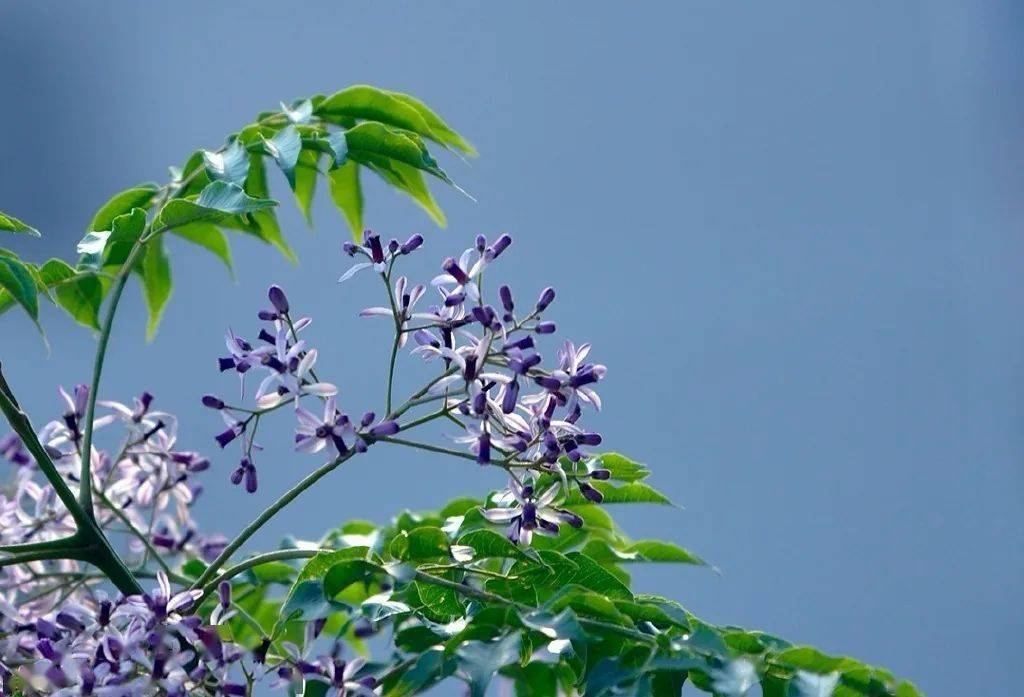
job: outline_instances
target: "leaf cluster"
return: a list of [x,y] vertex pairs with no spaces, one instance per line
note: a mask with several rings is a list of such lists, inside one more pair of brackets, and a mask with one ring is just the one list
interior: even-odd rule
[[[312,204],[319,179],[326,180],[330,197],[359,241],[364,225],[363,177],[368,171],[419,205],[440,227],[446,220],[427,183],[428,178],[455,186],[428,149],[428,142],[460,156],[476,155],[472,146],[429,107],[412,96],[359,84],[328,96],[318,95],[258,115],[257,120],[228,137],[221,149],[195,151],[181,168],[171,168],[171,180],[165,184],[143,183],[116,194],[96,212],[77,248],[79,256],[72,264],[55,258],[38,265],[24,260],[10,250],[0,248],[0,313],[19,305],[38,326],[40,297],[57,305],[77,322],[98,331],[101,327],[101,309],[118,275],[133,273],[140,283],[149,316],[147,334],[154,335],[173,290],[173,276],[165,238],[168,234],[198,246],[216,256],[232,272],[229,234],[242,234],[272,246],[293,262],[296,258],[280,226],[268,185],[268,167],[280,169],[304,218],[312,225]],[[0,213],[0,232],[40,236],[34,228],[8,214]]]

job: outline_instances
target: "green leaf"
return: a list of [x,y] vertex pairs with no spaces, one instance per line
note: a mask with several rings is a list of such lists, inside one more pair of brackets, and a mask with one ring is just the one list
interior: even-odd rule
[[458,544],[474,548],[474,559],[498,558],[529,559],[529,557],[521,548],[514,544],[506,537],[491,530],[483,529],[467,533],[459,538]]
[[93,270],[106,266],[120,267],[127,259],[133,247],[137,243],[146,227],[146,212],[139,208],[133,208],[128,212],[117,216],[111,221],[110,230],[94,231],[87,233],[78,244],[77,251],[82,255],[79,261],[79,267]]
[[454,670],[455,661],[446,659],[445,652],[441,649],[431,649],[420,655],[408,669],[401,673],[397,680],[390,686],[386,683],[388,697],[407,697],[411,695],[418,694],[448,675]]
[[518,573],[519,581],[535,588],[552,592],[557,591],[572,583],[614,599],[632,600],[633,596],[628,587],[602,566],[585,555],[575,552],[564,555],[551,551],[539,551],[539,556],[547,568],[535,565],[521,570],[522,561],[513,566],[513,573]]
[[38,307],[37,286],[32,274],[28,267],[18,259],[12,256],[0,255],[0,287],[7,291],[14,300],[25,309],[34,322],[38,323]]
[[611,452],[599,455],[595,467],[609,470],[611,479],[628,482],[643,480],[650,475],[650,470],[644,465],[634,461],[618,453]]
[[447,223],[445,215],[433,197],[420,170],[399,161],[389,160],[381,165],[372,162],[369,166],[386,182],[395,188],[405,193],[430,216],[439,227],[444,228]]
[[592,540],[584,546],[582,551],[596,561],[601,562],[623,563],[638,562],[675,563],[706,565],[705,561],[687,550],[674,544],[656,540],[642,540],[617,548],[603,540]]
[[422,102],[412,96],[396,92],[388,92],[391,96],[406,104],[417,111],[422,119],[427,123],[431,133],[420,133],[422,135],[454,148],[469,156],[476,156],[477,152],[471,143],[447,125],[441,117],[434,112]]
[[16,233],[23,233],[37,237],[41,236],[38,230],[28,225],[20,220],[0,211],[0,231],[6,231]]
[[320,579],[297,582],[291,589],[280,611],[280,620],[285,621],[307,621],[323,618],[344,607],[325,596],[323,583]]
[[328,177],[330,195],[334,204],[343,214],[352,232],[353,238],[358,242],[362,242],[363,226],[363,198],[359,175],[359,167],[356,162],[350,161],[342,166],[329,172]]
[[459,648],[456,654],[459,662],[459,668],[469,684],[471,697],[483,697],[493,677],[501,667],[519,662],[521,639],[520,633],[515,632],[495,642],[468,641]]
[[205,222],[196,222],[174,228],[170,232],[211,252],[223,262],[232,276],[234,277],[232,257],[227,237],[221,230],[211,223]]
[[401,531],[391,542],[389,546],[389,552],[394,559],[416,561],[450,556],[448,540],[446,535],[440,528],[423,526],[409,531]]
[[206,151],[202,153],[206,171],[212,181],[221,181],[242,186],[247,178],[249,165],[249,156],[244,144],[239,139],[235,139],[221,151],[216,152]]
[[433,621],[447,623],[464,616],[465,608],[459,596],[451,589],[438,585],[416,581],[412,584],[420,601],[420,612]]
[[839,673],[817,674],[804,671],[798,671],[789,685],[788,697],[831,697],[840,679]]
[[[265,209],[250,214],[256,225],[254,233],[258,238],[270,244],[276,248],[292,263],[297,263],[297,258],[282,234],[276,215],[273,210]],[[246,183],[246,191],[251,195],[258,198],[266,197],[269,191],[266,179],[266,172],[262,157],[257,154],[253,154],[250,163],[250,173]]]
[[98,210],[91,221],[88,231],[96,231],[111,230],[113,222],[115,218],[136,208],[144,209],[148,207],[158,191],[158,186],[146,183],[123,191],[115,195]]
[[329,598],[333,598],[354,583],[368,583],[378,575],[384,573],[382,568],[371,562],[361,559],[351,559],[333,564],[323,577],[323,587],[325,595]]
[[355,119],[373,121],[417,133],[426,137],[432,137],[432,130],[420,111],[392,93],[367,85],[353,85],[326,98],[315,108],[315,113],[323,119],[343,124],[346,119]]
[[308,226],[312,226],[312,207],[319,170],[319,161],[320,153],[315,150],[303,150],[300,154],[295,172],[293,189],[296,202]]
[[144,255],[139,270],[142,280],[143,293],[149,316],[147,327],[147,339],[150,340],[154,337],[163,313],[172,291],[172,284],[170,264],[164,248],[162,236],[157,236],[146,243]]
[[232,215],[255,213],[277,205],[276,201],[270,199],[254,198],[246,194],[241,186],[223,181],[214,181],[202,190],[195,200],[176,199],[171,201],[162,208],[154,222],[154,228],[172,228],[198,221],[207,221],[216,222]]
[[294,125],[290,125],[277,132],[271,139],[264,139],[264,145],[267,151],[283,172],[291,187],[295,190],[295,169],[299,159],[299,155],[302,149],[302,139]]
[[63,309],[76,321],[90,328],[99,330],[99,311],[103,297],[103,289],[101,281],[93,274],[77,272],[62,260],[50,258],[39,270],[39,275],[46,289],[50,291],[56,304]]
[[[647,503],[667,505],[673,504],[666,496],[647,484],[640,482],[631,482],[618,486],[605,481],[593,481],[589,483],[603,495],[603,504],[622,503]],[[589,502],[576,490],[572,490],[566,498],[565,505],[575,505]]]
[[331,169],[335,169],[344,165],[347,160],[348,154],[348,147],[346,138],[344,132],[338,131],[332,131],[322,138],[328,145],[332,159],[332,164]]
[[525,626],[541,633],[549,640],[562,639],[576,641],[582,641],[586,639],[586,634],[572,609],[566,609],[556,614],[541,610],[528,613],[521,614],[520,619]]
[[345,549],[328,552],[321,552],[311,559],[304,565],[296,579],[296,583],[312,579],[322,579],[333,566],[340,562],[355,559],[365,559],[369,551],[366,547],[351,547]]
[[364,122],[346,131],[349,157],[363,163],[378,161],[382,158],[402,162],[415,168],[428,172],[446,182],[451,184],[451,181],[430,155],[417,135],[395,130],[377,122]]

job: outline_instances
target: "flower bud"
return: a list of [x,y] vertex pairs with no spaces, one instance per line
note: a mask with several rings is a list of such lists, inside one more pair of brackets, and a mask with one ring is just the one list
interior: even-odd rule
[[390,420],[386,421],[383,421],[369,429],[369,435],[373,437],[384,437],[396,434],[400,429],[399,424],[395,421]]
[[545,335],[554,333],[556,330],[556,325],[554,322],[547,321],[541,322],[536,325],[535,330],[538,334]]
[[499,288],[499,294],[504,310],[508,313],[512,313],[514,310],[514,305],[512,295],[510,289],[507,285],[504,285]]
[[268,294],[269,300],[277,311],[281,314],[287,314],[289,311],[289,304],[286,296],[282,288],[277,285],[272,285],[269,289]]
[[581,494],[588,500],[594,503],[601,503],[603,500],[603,495],[600,491],[583,481],[578,481],[577,483]]
[[542,292],[536,305],[536,311],[539,313],[544,311],[551,303],[555,297],[555,290],[551,287],[547,287]]
[[512,238],[506,234],[502,234],[487,251],[486,254],[489,260],[494,260],[506,249],[512,244]]
[[401,254],[406,255],[415,250],[423,244],[424,239],[422,235],[418,234],[414,234],[401,246],[400,251]]
[[219,398],[213,395],[206,395],[202,397],[202,403],[205,407],[217,410],[221,410],[225,407],[225,403]]

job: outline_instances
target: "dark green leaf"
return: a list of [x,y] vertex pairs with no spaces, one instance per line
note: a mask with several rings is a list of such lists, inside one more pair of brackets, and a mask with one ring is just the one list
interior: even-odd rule
[[349,156],[360,162],[367,163],[384,158],[404,163],[413,167],[430,173],[446,182],[452,183],[427,151],[421,140],[413,134],[395,130],[376,122],[364,122],[346,131]]
[[450,556],[447,536],[441,529],[434,527],[419,527],[409,531],[403,531],[392,540],[389,546],[389,552],[395,559],[415,561],[442,557],[446,558]]
[[432,649],[415,658],[413,663],[407,670],[403,671],[393,685],[386,684],[388,697],[407,697],[421,692],[444,677],[451,674],[454,669],[455,661],[446,659],[444,650],[439,649]]
[[79,273],[60,259],[50,259],[39,270],[39,276],[46,288],[52,295],[56,304],[63,309],[76,321],[90,328],[99,329],[99,311],[103,297],[102,283],[95,275],[87,273]]
[[40,238],[40,233],[34,228],[28,225],[20,220],[0,211],[0,231],[5,231],[17,233],[23,233]]
[[204,188],[195,200],[172,200],[162,208],[153,225],[158,228],[172,228],[198,221],[219,221],[230,215],[247,214],[254,213],[277,205],[276,200],[252,198],[239,185],[221,181],[214,181]]
[[483,697],[494,675],[502,666],[519,662],[521,639],[518,631],[495,642],[468,641],[457,650],[460,671],[465,677],[470,686],[470,697]]
[[146,209],[152,201],[159,189],[153,184],[143,184],[136,187],[130,188],[115,195],[98,210],[91,221],[88,231],[98,231],[111,230],[113,219],[136,208]]
[[497,558],[528,559],[529,558],[520,547],[514,544],[506,537],[491,530],[482,529],[467,533],[459,538],[458,544],[474,548],[474,559]]
[[23,262],[12,256],[2,255],[0,259],[0,287],[7,291],[16,302],[21,305],[33,320],[38,324],[38,308],[37,285],[30,270]]
[[596,562],[582,554],[575,552],[564,555],[556,552],[543,551],[538,554],[548,568],[533,566],[520,570],[521,561],[514,567],[522,581],[550,591],[556,591],[570,584],[575,584],[615,599],[631,600],[633,596],[628,587]]

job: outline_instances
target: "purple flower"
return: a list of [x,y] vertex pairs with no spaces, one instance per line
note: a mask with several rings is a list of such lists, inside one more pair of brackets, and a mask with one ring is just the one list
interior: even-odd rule
[[560,486],[557,482],[538,496],[533,484],[521,484],[514,477],[509,480],[509,488],[494,497],[493,501],[499,505],[495,507],[482,509],[483,516],[491,523],[509,523],[508,536],[511,541],[527,546],[531,543],[534,532],[549,536],[558,536],[559,523],[564,522],[576,527],[582,526],[582,519],[572,512],[552,506],[559,493]]

